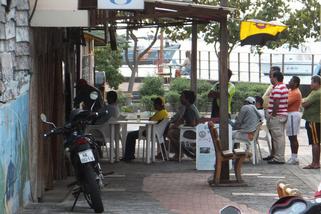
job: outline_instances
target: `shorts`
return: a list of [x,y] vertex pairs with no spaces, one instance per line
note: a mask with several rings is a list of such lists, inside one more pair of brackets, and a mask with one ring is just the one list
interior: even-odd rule
[[320,144],[320,123],[306,121],[305,128],[306,126],[308,138],[309,140],[309,144]]
[[299,133],[300,127],[301,117],[301,113],[299,112],[289,112],[288,115],[288,117],[286,131],[287,136],[295,136]]

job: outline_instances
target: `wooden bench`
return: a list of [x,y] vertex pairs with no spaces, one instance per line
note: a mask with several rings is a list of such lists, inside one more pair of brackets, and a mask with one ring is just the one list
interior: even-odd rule
[[[239,184],[243,184],[244,186],[244,182],[242,179],[241,174],[241,170],[243,163],[246,158],[248,154],[245,150],[238,149],[234,149],[234,151],[227,150],[223,150],[222,147],[217,131],[213,123],[209,122],[208,124],[210,132],[214,146],[216,155],[216,159],[215,170],[214,175],[212,180],[209,180],[209,184],[218,186],[222,184],[222,185],[226,184],[231,185],[232,183]],[[221,180],[222,163],[224,162],[228,162],[230,160],[235,160],[234,165],[234,169],[236,180],[234,181],[230,181],[226,182]]]

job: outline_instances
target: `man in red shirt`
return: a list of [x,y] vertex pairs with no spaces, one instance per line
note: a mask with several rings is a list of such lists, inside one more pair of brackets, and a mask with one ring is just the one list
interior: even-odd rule
[[299,133],[300,128],[301,116],[300,109],[302,98],[302,96],[299,88],[300,82],[300,78],[296,76],[293,76],[289,82],[288,87],[289,87],[288,100],[288,113],[287,128],[286,132],[288,137],[290,141],[291,151],[291,157],[287,162],[288,164],[292,164],[296,165],[300,163],[299,162],[297,155],[299,146],[297,138],[297,134]]
[[288,111],[288,90],[285,84],[283,84],[283,74],[279,71],[275,71],[270,78],[270,80],[273,86],[269,99],[267,125],[271,133],[272,141],[275,151],[274,158],[267,162],[270,164],[284,164],[285,162],[284,156],[285,148],[285,134],[284,132],[287,119]]

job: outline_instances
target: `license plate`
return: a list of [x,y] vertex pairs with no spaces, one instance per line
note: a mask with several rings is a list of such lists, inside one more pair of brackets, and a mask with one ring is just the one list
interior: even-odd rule
[[78,153],[81,163],[86,163],[95,161],[95,159],[91,149],[89,149]]

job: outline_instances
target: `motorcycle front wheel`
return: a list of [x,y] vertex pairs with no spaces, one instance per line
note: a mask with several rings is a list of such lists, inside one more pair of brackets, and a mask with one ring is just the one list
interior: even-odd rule
[[83,193],[86,200],[91,208],[94,209],[95,213],[101,213],[104,211],[104,207],[102,202],[100,189],[96,179],[97,176],[91,163],[87,163],[84,167],[84,189]]

